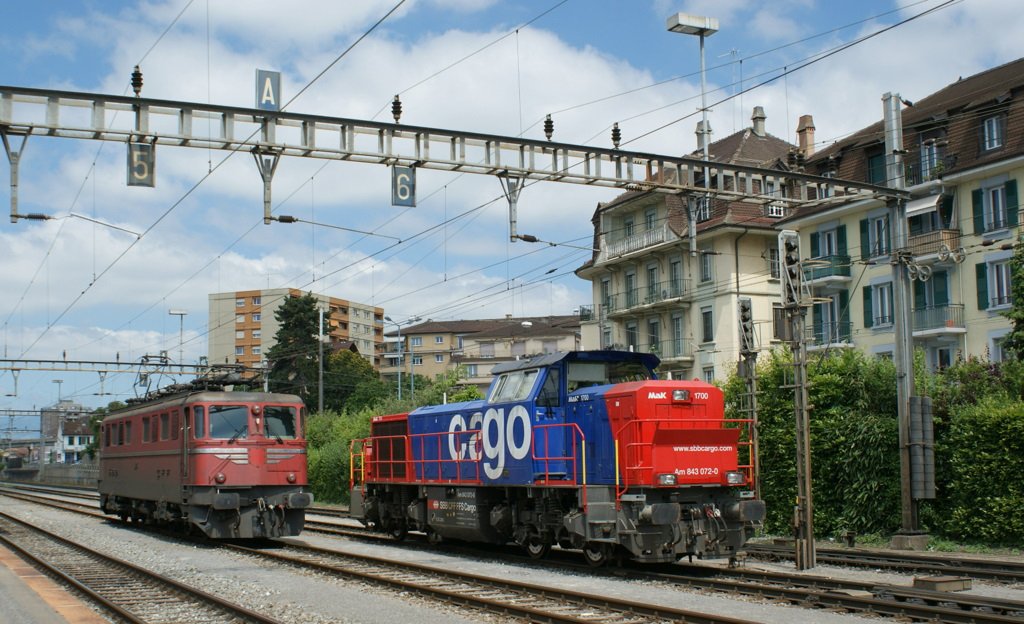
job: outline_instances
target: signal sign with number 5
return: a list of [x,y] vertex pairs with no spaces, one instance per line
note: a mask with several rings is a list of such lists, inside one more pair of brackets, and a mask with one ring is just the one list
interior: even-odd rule
[[134,186],[155,187],[155,146],[148,143],[128,143],[127,186]]

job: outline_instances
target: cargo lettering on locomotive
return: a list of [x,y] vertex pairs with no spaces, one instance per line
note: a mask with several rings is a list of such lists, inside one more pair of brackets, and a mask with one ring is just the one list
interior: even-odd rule
[[350,478],[351,516],[400,539],[408,530],[425,532],[432,542],[448,539],[521,544],[531,556],[542,557],[551,546],[581,549],[588,562],[597,565],[619,557],[645,562],[668,562],[686,556],[734,558],[765,515],[764,503],[757,499],[752,420],[726,417],[722,390],[703,381],[659,381],[654,371],[660,360],[652,354],[610,351],[586,351],[548,354],[495,365],[487,399],[457,404],[421,407],[409,413],[374,417],[369,439],[353,441]]
[[[498,479],[503,475],[507,456],[517,460],[524,460],[529,453],[532,442],[532,427],[529,413],[523,405],[512,406],[506,420],[504,408],[490,408],[485,413],[475,412],[471,417],[468,424],[462,414],[455,414],[450,421],[448,440],[449,457],[454,460],[481,460],[481,452],[486,459],[483,463],[484,474],[491,480]],[[460,442],[466,432],[472,432],[467,441]]]

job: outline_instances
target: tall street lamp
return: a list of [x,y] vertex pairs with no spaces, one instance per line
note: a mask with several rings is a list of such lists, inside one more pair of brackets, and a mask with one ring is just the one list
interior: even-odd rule
[[179,317],[179,364],[184,364],[183,357],[183,317],[188,314],[187,310],[181,309],[169,309],[169,315]]
[[[707,163],[709,159],[710,130],[707,117],[704,39],[718,31],[719,25],[717,18],[678,13],[669,17],[667,21],[667,29],[671,32],[699,36],[700,48],[701,104],[702,119],[701,126],[701,134],[703,146],[703,160]],[[696,222],[695,209],[691,207],[689,211],[689,227],[691,246],[691,255],[696,255]],[[705,203],[709,201],[708,189],[709,185],[709,168],[705,163],[704,172]]]
[[53,379],[52,382],[53,383],[57,384],[58,388],[58,402],[57,400],[58,406],[62,400],[61,395],[61,391],[63,380],[61,379]]

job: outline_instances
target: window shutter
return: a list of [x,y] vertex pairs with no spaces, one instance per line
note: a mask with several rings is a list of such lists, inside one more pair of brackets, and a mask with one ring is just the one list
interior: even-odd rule
[[984,217],[983,196],[983,192],[980,188],[971,192],[973,215],[974,233],[979,235],[984,233]]
[[1012,179],[1005,182],[1005,197],[1008,221],[1009,225],[1016,226],[1019,220],[1019,212],[1017,188],[1016,180]]
[[893,248],[891,234],[891,226],[890,219],[886,217],[884,230],[885,232],[885,250],[892,250]]
[[864,320],[864,327],[869,328],[873,327],[873,317],[872,294],[872,286],[867,286],[862,289],[863,294]]
[[838,255],[846,256],[847,254],[846,225],[840,225],[837,229],[837,237]]
[[840,312],[840,326],[837,333],[842,340],[849,341],[851,336],[851,328],[849,304],[849,291],[843,290],[838,293]]
[[869,236],[869,223],[867,219],[862,219],[860,222],[860,241],[861,259],[865,260],[872,256]]
[[816,232],[810,234],[811,253],[810,257],[815,258],[819,257],[819,251],[820,247],[819,238],[819,234]]
[[934,292],[934,303],[936,307],[949,305],[949,299],[947,271],[937,271],[933,273],[930,281],[934,284],[933,288]]
[[913,288],[914,306],[915,311],[925,309],[927,300],[924,282],[916,280],[915,279]]
[[978,304],[978,310],[987,310],[989,302],[988,298],[987,279],[988,268],[986,263],[980,263],[976,265],[976,273]]
[[815,304],[813,307],[813,332],[816,339],[823,344],[827,344],[827,341],[823,335],[822,304]]

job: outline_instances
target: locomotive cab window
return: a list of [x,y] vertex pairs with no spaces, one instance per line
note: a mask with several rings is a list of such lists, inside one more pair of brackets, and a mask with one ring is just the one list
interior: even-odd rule
[[608,375],[607,364],[602,362],[569,362],[567,377],[568,385],[568,392],[572,392],[581,388],[593,386],[604,385],[608,383]]
[[222,405],[209,406],[210,437],[217,439],[226,439],[230,441],[247,438],[249,427],[249,406],[241,405],[234,406]]
[[557,368],[552,368],[547,371],[546,378],[537,399],[537,407],[556,407],[559,405],[560,391],[559,385],[560,376]]
[[278,439],[293,439],[297,438],[297,428],[298,424],[296,416],[296,409],[293,407],[279,406],[265,406],[263,410],[265,426],[265,436]]
[[192,407],[192,434],[194,439],[204,438],[206,434],[205,417],[205,407],[200,405]]
[[522,401],[529,397],[539,373],[538,368],[524,371],[514,371],[500,375],[489,398],[490,403]]

